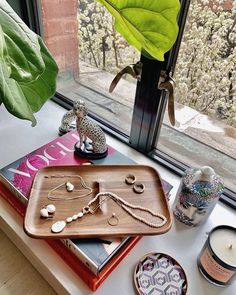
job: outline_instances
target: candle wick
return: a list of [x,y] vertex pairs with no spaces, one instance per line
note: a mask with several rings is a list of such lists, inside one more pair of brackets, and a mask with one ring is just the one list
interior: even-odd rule
[[234,247],[233,246],[232,244],[229,244],[228,247],[230,250]]

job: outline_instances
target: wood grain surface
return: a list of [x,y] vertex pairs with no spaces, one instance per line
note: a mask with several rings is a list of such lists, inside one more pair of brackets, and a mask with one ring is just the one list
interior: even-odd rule
[[[165,233],[170,229],[172,222],[169,206],[163,190],[159,174],[154,168],[144,165],[90,165],[88,166],[54,166],[46,167],[40,170],[35,177],[32,187],[24,223],[24,227],[27,234],[36,238],[63,238],[113,236],[156,235]],[[78,213],[99,192],[107,192],[107,191],[115,193],[126,201],[134,205],[142,206],[164,215],[167,219],[167,223],[159,228],[151,227],[135,219],[111,199],[106,200],[98,210],[93,214],[88,214],[81,218],[66,225],[65,229],[61,232],[56,234],[51,232],[51,225],[59,220],[64,220],[68,217]],[[144,192],[140,194],[135,193],[133,189],[133,185],[126,184],[125,179],[129,174],[135,175],[136,180],[144,184],[145,188]],[[57,207],[53,218],[47,219],[40,218],[40,209],[49,204],[53,204]],[[92,188],[92,193],[88,196],[72,200],[65,200],[69,197],[73,197],[80,196],[88,191],[79,189],[80,180],[75,175],[80,175],[88,186]],[[150,222],[158,222],[158,220],[147,213],[134,210],[133,212],[146,219]],[[118,225],[114,226],[109,225],[108,220],[114,212],[119,220]],[[53,197],[63,198],[62,199],[53,201],[48,199],[48,194],[52,189],[61,184],[63,185],[52,192]],[[64,183],[69,180],[75,187],[73,192],[67,192]]]

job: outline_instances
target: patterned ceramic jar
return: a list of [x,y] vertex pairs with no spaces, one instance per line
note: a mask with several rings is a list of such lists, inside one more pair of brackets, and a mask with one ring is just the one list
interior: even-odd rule
[[184,174],[181,181],[176,197],[173,208],[173,212],[176,218],[180,221],[186,224],[191,226],[195,226],[204,221],[209,216],[217,202],[224,188],[223,182],[219,176],[215,174],[215,172],[212,168],[207,166],[204,166],[200,168],[195,168],[187,169]]

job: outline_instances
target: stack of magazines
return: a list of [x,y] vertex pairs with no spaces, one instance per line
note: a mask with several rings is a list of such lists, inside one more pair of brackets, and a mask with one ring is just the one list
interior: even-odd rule
[[[72,131],[56,139],[43,146],[10,164],[0,170],[0,196],[7,200],[16,210],[20,214],[24,217],[32,182],[34,176],[40,168],[51,165],[67,165],[102,164],[135,164],[132,160],[117,151],[111,147],[108,147],[108,157],[88,163],[87,160],[76,157],[74,157],[74,145],[79,139],[76,131]],[[89,286],[91,290],[95,291],[98,287],[118,264],[129,252],[139,240],[142,237],[136,237],[93,239],[71,239],[45,240],[64,260],[85,282]],[[163,187],[167,196],[173,186],[163,180]]]

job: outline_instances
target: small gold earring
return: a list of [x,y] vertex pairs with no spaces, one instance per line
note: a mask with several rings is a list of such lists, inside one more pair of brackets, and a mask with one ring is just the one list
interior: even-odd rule
[[128,174],[125,179],[125,182],[130,185],[135,183],[136,179],[135,175],[131,174]]
[[134,187],[133,185],[133,189],[135,193],[139,193],[139,194],[144,192],[145,188],[144,184],[143,184],[140,182],[135,182]]
[[112,213],[112,216],[110,218],[109,217],[107,221],[109,225],[114,226],[118,225],[119,221],[119,220],[115,213]]

